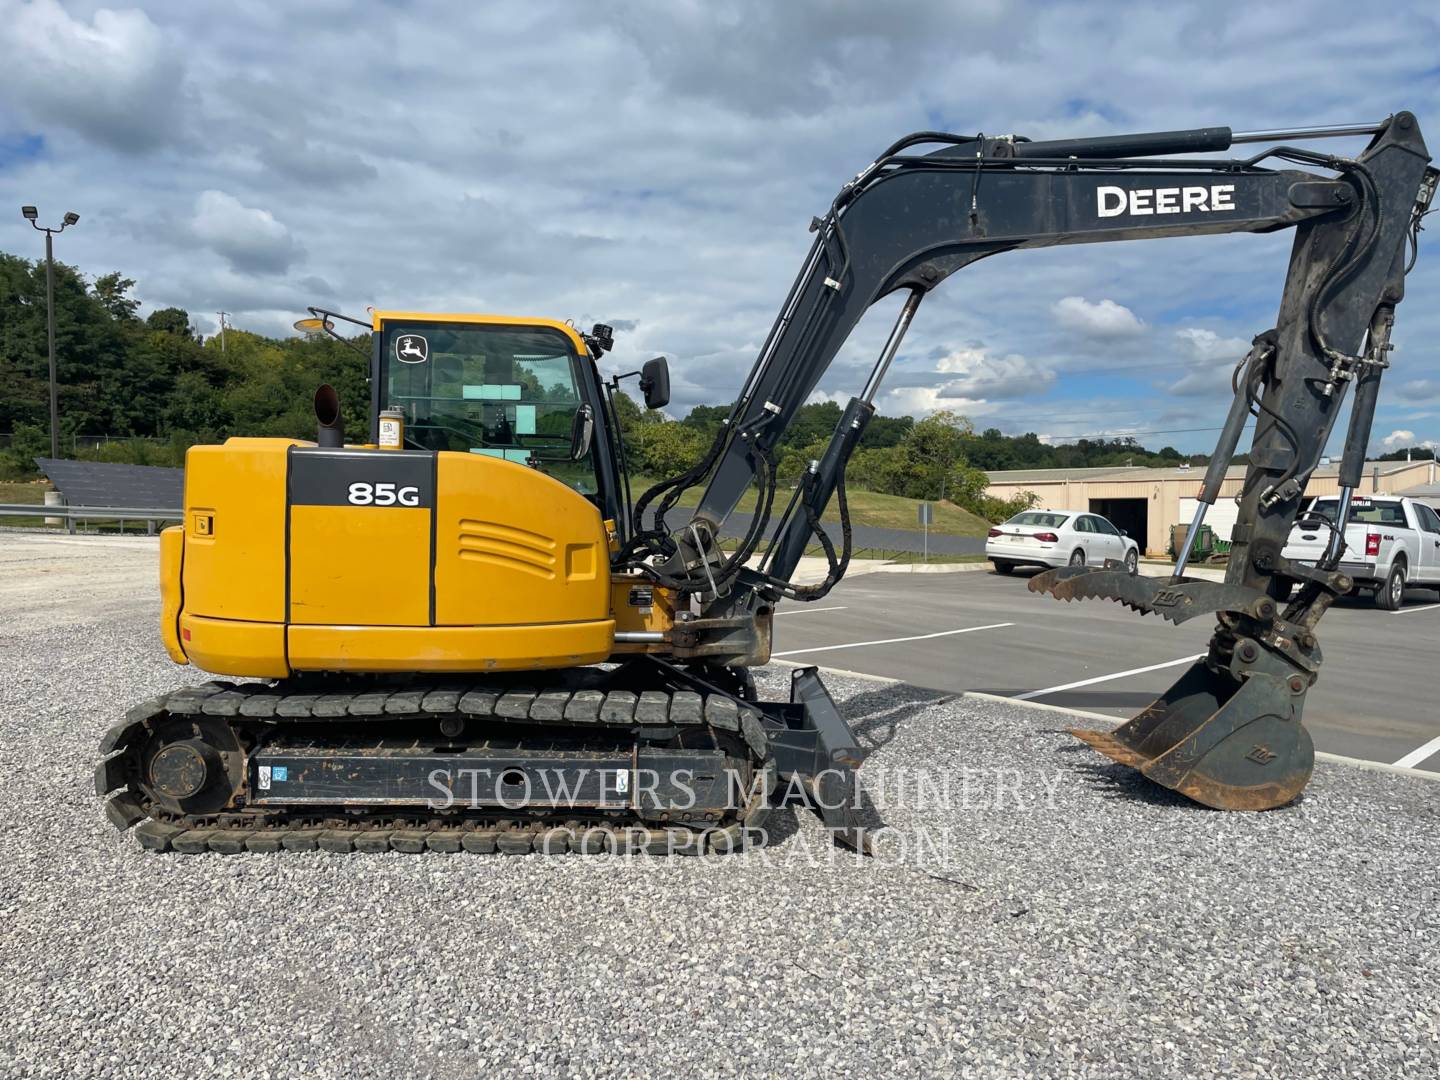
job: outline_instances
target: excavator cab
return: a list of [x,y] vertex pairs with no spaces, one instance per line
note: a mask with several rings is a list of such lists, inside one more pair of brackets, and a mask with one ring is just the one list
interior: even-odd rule
[[592,500],[608,519],[618,515],[614,438],[604,421],[608,414],[590,343],[570,325],[548,320],[524,320],[498,316],[442,315],[383,311],[374,313],[372,441],[379,443],[378,418],[384,410],[398,410],[403,416],[403,447],[417,450],[468,453],[530,466]]

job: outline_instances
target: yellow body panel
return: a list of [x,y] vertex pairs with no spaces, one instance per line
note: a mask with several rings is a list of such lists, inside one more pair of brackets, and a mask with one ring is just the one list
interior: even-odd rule
[[430,510],[397,506],[381,509],[344,506],[299,506],[291,507],[290,542],[290,622],[297,624],[381,624],[407,626],[428,626],[430,622]]
[[184,527],[172,526],[162,530],[160,537],[160,568],[161,612],[160,625],[162,642],[171,660],[178,664],[184,665],[189,662],[180,642],[178,619],[182,606],[182,592],[181,585],[184,542]]
[[589,353],[582,337],[572,325],[560,321],[541,318],[482,314],[444,314],[396,311],[373,311],[372,316],[372,329],[378,332],[382,330],[387,322],[461,323],[475,325],[530,326],[557,330],[568,336],[578,356],[588,357]]
[[[292,440],[232,439],[222,446],[194,447],[187,456],[185,524],[162,538],[163,636],[172,659],[223,675],[283,678],[294,671],[469,672],[553,668],[604,661],[612,654],[614,629],[606,529],[595,504],[558,481],[520,464],[478,455],[349,449],[325,451]],[[372,485],[398,494],[393,502],[357,504],[345,494],[356,480],[386,466],[401,480]]]
[[305,445],[291,440],[231,438],[221,446],[196,446],[187,452],[185,484],[186,538],[183,575],[185,611],[209,617],[275,623],[285,620],[285,527],[287,451],[291,445]]
[[438,471],[435,572],[436,625],[508,625],[580,623],[609,618],[607,537],[598,509],[563,483],[525,466],[485,456],[441,452]]
[[389,672],[415,671],[453,673],[544,669],[596,663],[609,658],[613,640],[613,621],[605,619],[557,625],[434,627],[341,626],[290,626],[289,631],[289,661],[294,670]]
[[206,618],[182,611],[179,623],[182,644],[191,662],[203,670],[227,675],[264,678],[280,678],[291,674],[285,656],[285,626],[280,623],[262,623]]
[[[638,575],[619,574],[611,578],[611,608],[617,632],[666,632],[672,628],[675,617],[674,590],[654,585],[647,579]],[[649,604],[638,603],[647,593],[651,599]]]

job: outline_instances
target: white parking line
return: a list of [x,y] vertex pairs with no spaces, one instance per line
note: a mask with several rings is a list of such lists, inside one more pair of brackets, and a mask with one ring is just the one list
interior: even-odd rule
[[847,610],[847,606],[830,606],[817,608],[809,607],[803,607],[792,610],[775,612],[776,616],[781,616],[805,613],[815,613]]
[[1393,615],[1399,615],[1431,610],[1440,609],[1440,604],[1429,604],[1416,607],[1410,607],[1402,608],[1389,613]]
[[1394,763],[1398,767],[1410,768],[1418,766],[1421,762],[1433,755],[1440,752],[1440,737],[1436,737],[1400,759]]
[[927,634],[895,638],[827,646],[821,646],[784,652],[772,653],[772,657],[778,658],[788,656],[869,646],[875,646],[931,639],[973,632],[1010,627],[1014,623],[1007,622],[956,629]]
[[1037,690],[1014,696],[1012,700],[1027,701],[1063,691],[1087,686],[1190,663],[1206,655],[1202,653],[1187,656],[1167,662],[1113,673]]

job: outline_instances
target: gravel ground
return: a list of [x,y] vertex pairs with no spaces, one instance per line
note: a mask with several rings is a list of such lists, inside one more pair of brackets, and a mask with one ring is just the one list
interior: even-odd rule
[[[724,859],[403,855],[154,856],[108,826],[90,786],[97,739],[129,704],[198,675],[169,665],[156,639],[145,547],[89,546],[45,557],[0,535],[0,1002],[0,1069],[11,1075],[197,1076],[548,1075],[1396,1076],[1434,1077],[1440,1070],[1440,786],[1408,777],[1323,763],[1297,806],[1257,816],[1209,812],[1135,779],[1058,732],[1060,716],[839,676],[827,681],[874,754],[866,768],[874,814],[888,826],[879,857],[865,862],[832,851],[809,814],[780,811],[771,848]],[[130,574],[130,591],[92,590],[88,578]],[[34,594],[33,574],[52,573],[49,594]],[[771,695],[784,685],[779,670],[762,680]]]

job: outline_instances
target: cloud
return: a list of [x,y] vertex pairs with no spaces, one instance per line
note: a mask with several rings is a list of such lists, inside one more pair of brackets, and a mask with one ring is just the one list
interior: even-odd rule
[[1399,385],[1397,397],[1408,403],[1432,402],[1440,398],[1440,380],[1421,379],[1408,381]]
[[1396,429],[1382,439],[1382,444],[1389,450],[1415,445],[1416,437],[1414,431],[1403,429]]
[[6,56],[0,68],[0,84],[13,107],[18,107],[36,123],[61,125],[100,145],[124,152],[144,152],[175,138],[184,97],[182,53],[142,11],[98,9],[90,22],[72,16],[55,0],[36,0],[19,5],[0,5],[0,45]]
[[237,198],[222,191],[206,190],[198,196],[190,226],[195,238],[228,261],[235,271],[243,273],[281,273],[299,256],[299,250],[288,229],[268,211],[243,205]]
[[1130,309],[1108,298],[1093,302],[1074,295],[1063,298],[1052,305],[1052,312],[1057,322],[1065,329],[1091,338],[1108,339],[1132,337],[1143,332],[1144,324]]
[[259,152],[259,161],[265,167],[279,171],[303,183],[335,187],[362,184],[375,179],[378,175],[377,169],[355,152],[305,138],[298,140],[271,139]]
[[959,411],[971,417],[982,416],[992,412],[995,407],[982,400],[949,394],[945,387],[920,386],[894,388],[880,395],[883,405],[880,411],[885,415],[902,415],[923,416],[942,410]]
[[[722,105],[761,117],[815,115],[832,106],[854,102],[858,96],[894,94],[897,68],[926,60],[938,61],[949,53],[956,19],[964,19],[966,42],[973,49],[1002,43],[1011,24],[1004,0],[968,0],[962,5],[916,6],[899,19],[889,7],[866,0],[829,0],[822,4],[753,2],[745,0],[678,1],[618,8],[615,28],[637,46],[641,61],[664,93]],[[694,41],[722,42],[732,39],[745,42],[742,47],[707,49],[705,63],[696,63]]]
[[936,371],[957,376],[941,383],[941,393],[950,398],[984,399],[1011,398],[1037,394],[1048,388],[1055,381],[1055,373],[1048,368],[1017,353],[994,357],[985,347],[969,347],[952,351],[939,359]]
[[[1041,139],[1203,126],[1284,127],[1316,122],[1318,70],[1331,114],[1384,115],[1440,96],[1429,5],[1401,0],[1390,18],[1366,23],[1364,50],[1387,58],[1382,68],[1355,66],[1355,22],[1342,0],[1313,0],[1305,35],[1284,33],[1284,16],[1258,4],[1135,10],[1023,0],[887,6],[861,0],[684,0],[589,6],[581,18],[562,0],[450,5],[441,19],[412,3],[188,4],[148,0],[0,0],[0,204],[13,207],[0,223],[0,249],[33,257],[35,235],[12,209],[29,202],[82,214],[61,256],[91,274],[122,269],[147,305],[227,312],[238,329],[283,330],[308,301],[356,315],[366,307],[531,314],[617,327],[605,370],[624,372],[663,352],[672,362],[675,413],[731,400],[744,381],[813,238],[805,226],[877,152],[912,130],[1009,133]],[[922,305],[878,402],[887,413],[956,408],[1010,429],[1093,432],[1217,426],[1230,365],[1254,332],[1272,324],[1294,236],[1285,232],[1036,248],[983,259],[940,286]],[[1440,252],[1422,249],[1396,323],[1396,370],[1386,378],[1376,432],[1409,427],[1425,438],[1432,422],[1390,403],[1424,401],[1402,378],[1440,392],[1440,364],[1428,346],[1440,332]],[[815,389],[844,401],[864,384],[904,297],[877,304]],[[1207,450],[1213,432],[1140,438]],[[1352,155],[1364,140],[1341,140],[1321,148]],[[954,205],[968,205],[970,184],[958,182]],[[557,77],[557,57],[583,80]],[[1174,334],[1204,327],[1214,340]]]
[[1168,387],[1169,393],[1181,396],[1196,396],[1230,392],[1234,366],[1249,350],[1250,342],[1238,337],[1224,337],[1209,329],[1185,326],[1175,332],[1179,353],[1188,360],[1189,371]]

